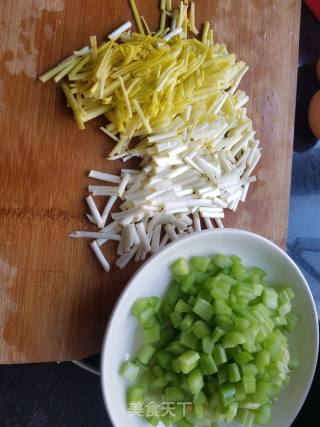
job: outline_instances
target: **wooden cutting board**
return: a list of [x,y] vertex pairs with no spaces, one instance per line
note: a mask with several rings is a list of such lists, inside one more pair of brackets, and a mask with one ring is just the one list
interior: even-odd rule
[[[11,363],[78,359],[99,351],[108,316],[122,288],[137,267],[133,265],[122,271],[113,268],[109,274],[104,274],[88,247],[88,242],[69,239],[66,234],[72,230],[88,228],[84,216],[86,209],[83,201],[88,183],[87,172],[92,169],[116,172],[121,164],[106,161],[105,157],[112,144],[99,130],[99,121],[90,122],[85,131],[78,131],[59,88],[51,82],[44,85],[37,80],[37,76],[53,66],[72,51],[87,44],[90,35],[96,34],[100,41],[112,30],[132,17],[128,0],[1,0],[0,5],[0,166],[1,180],[0,193],[0,363]],[[227,216],[226,225],[250,230],[267,237],[284,247],[286,243],[297,65],[300,7],[300,0],[196,0],[198,27],[206,19],[213,25],[216,40],[226,43],[229,49],[250,64],[250,69],[242,84],[250,96],[249,110],[263,148],[263,156],[258,172],[258,183],[252,186],[247,202],[239,208],[236,214]],[[153,30],[157,28],[159,18],[158,1],[137,0],[137,6]],[[105,249],[111,262],[114,258],[114,246]]]

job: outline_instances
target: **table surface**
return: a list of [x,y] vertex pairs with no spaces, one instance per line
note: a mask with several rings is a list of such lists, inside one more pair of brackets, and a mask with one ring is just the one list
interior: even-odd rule
[[[0,366],[0,413],[1,427],[106,427],[111,426],[104,409],[101,395],[99,378],[82,370],[70,363],[61,364],[42,364],[7,366]],[[305,273],[319,306],[320,300],[320,282],[319,251],[302,250],[303,245],[310,244],[310,241],[296,239],[315,238],[320,239],[320,205],[319,201],[320,179],[320,146],[316,145],[309,151],[300,153],[295,151],[293,159],[292,181],[288,241],[291,254]],[[301,64],[313,62],[320,57],[320,43],[313,42],[320,39],[320,26],[307,9],[302,7],[302,16],[300,55]],[[320,367],[318,363],[315,379],[307,400],[298,417],[291,427],[318,427],[318,410],[320,390]]]
[[[4,363],[67,360],[83,357],[99,350],[107,321],[113,306],[123,287],[137,267],[133,262],[121,271],[114,267],[115,249],[113,245],[105,245],[106,256],[113,266],[106,275],[89,249],[87,241],[66,238],[69,231],[86,228],[84,198],[88,184],[87,171],[93,169],[118,172],[122,163],[104,160],[112,142],[99,130],[97,120],[88,124],[85,131],[79,131],[66,108],[64,98],[59,87],[52,82],[45,85],[36,80],[36,75],[50,68],[76,48],[87,44],[89,35],[96,33],[99,41],[108,32],[132,17],[128,0],[93,0],[79,4],[78,0],[0,0],[0,12],[2,16],[0,56],[0,71],[3,92],[0,119],[1,136],[0,153],[0,172],[3,184],[0,188],[0,274],[1,309],[0,314],[0,362]],[[295,87],[298,52],[300,0],[292,0],[288,3],[281,0],[198,0],[197,5],[197,22],[199,27],[204,20],[212,22],[216,41],[226,43],[228,49],[249,64],[250,68],[241,85],[250,95],[248,110],[262,147],[263,155],[257,171],[258,181],[250,189],[246,202],[240,205],[235,214],[227,211],[224,226],[246,229],[262,235],[285,247],[286,243],[293,131]],[[144,15],[152,28],[157,28],[159,20],[158,1],[136,0],[140,13]]]

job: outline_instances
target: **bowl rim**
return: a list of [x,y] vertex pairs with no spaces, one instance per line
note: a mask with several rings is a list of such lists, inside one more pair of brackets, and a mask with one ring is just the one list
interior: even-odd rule
[[314,299],[308,283],[300,269],[288,254],[279,246],[265,237],[250,231],[236,228],[220,228],[216,229],[203,230],[182,237],[177,240],[173,241],[166,245],[160,250],[145,261],[130,278],[120,293],[112,310],[106,326],[105,333],[103,338],[102,345],[100,368],[101,373],[100,378],[101,385],[104,404],[110,418],[112,424],[116,427],[116,424],[107,391],[107,385],[105,381],[105,360],[107,352],[107,347],[109,335],[116,318],[116,314],[121,302],[135,278],[140,274],[141,270],[145,268],[161,254],[173,246],[177,245],[183,241],[191,240],[194,238],[199,238],[199,235],[208,234],[216,235],[217,234],[230,234],[234,233],[256,239],[271,247],[289,262],[303,283],[309,298],[313,316],[316,326],[316,351],[313,356],[311,374],[309,378],[307,386],[304,391],[296,408],[296,412],[290,421],[290,426],[300,411],[310,390],[316,370],[319,350],[319,321]]

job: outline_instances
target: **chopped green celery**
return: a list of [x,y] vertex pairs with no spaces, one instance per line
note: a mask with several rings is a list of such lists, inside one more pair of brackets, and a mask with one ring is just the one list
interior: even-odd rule
[[255,267],[252,267],[247,269],[247,276],[246,281],[250,282],[251,283],[261,283],[267,275],[267,272],[259,268]]
[[[174,385],[179,385],[179,377],[174,372],[166,370],[164,376],[168,383],[173,386]],[[168,369],[168,366],[167,367]]]
[[196,291],[196,289],[194,285],[194,277],[191,275],[193,274],[189,274],[185,276],[183,276],[183,281],[182,279],[180,288],[184,293],[189,294],[194,294]]
[[184,352],[177,360],[180,366],[181,370],[183,374],[187,374],[191,372],[194,368],[195,366],[194,367],[195,363],[197,366],[199,359],[200,361],[200,357],[199,353],[191,350],[187,350],[189,351]]
[[179,341],[175,340],[175,341],[170,342],[168,346],[166,347],[166,351],[173,354],[178,355],[182,354],[185,350],[185,348]]
[[136,381],[140,371],[140,367],[135,364],[131,362],[127,361],[128,362],[124,362],[120,370],[120,374],[125,378],[133,382]]
[[149,298],[141,298],[137,300],[136,300],[132,307],[132,312],[138,319],[140,315],[148,306],[149,308]]
[[232,383],[237,382],[241,380],[241,376],[239,368],[237,364],[236,363],[232,363],[227,365],[228,377],[230,382]]
[[211,331],[211,330],[208,325],[208,324],[201,320],[199,320],[195,322],[192,327],[192,331],[198,339],[202,338],[209,335]]
[[210,258],[209,257],[193,256],[190,260],[190,266],[192,271],[202,272],[202,273],[206,271],[208,266],[210,262]]
[[156,350],[151,344],[146,344],[142,349],[140,352],[138,356],[138,360],[142,363],[146,365],[147,365],[153,356]]
[[246,393],[243,386],[242,382],[239,382],[235,384],[236,394],[236,401],[239,402],[243,401],[246,397]]
[[252,360],[253,360],[253,356],[249,353],[246,351],[242,351],[235,357],[235,361],[239,364],[241,365],[245,365],[246,364]]
[[160,297],[153,296],[148,298],[149,299],[149,303],[154,309],[155,313],[156,313],[160,310],[161,304],[162,301]]
[[[275,316],[277,317],[273,317],[273,319],[272,319],[276,327],[277,326],[286,326],[287,324],[287,317],[285,316]],[[289,315],[292,313],[287,314]]]
[[213,357],[215,362],[217,366],[219,366],[227,362],[227,358],[225,350],[221,345],[217,344],[216,344],[213,349]]
[[233,361],[236,357],[242,351],[241,346],[237,346],[232,348],[227,348],[226,350],[227,358],[228,360],[232,360]]
[[188,377],[188,381],[189,387],[191,391],[194,395],[198,393],[202,389],[204,385],[203,378],[202,374],[199,368],[195,368],[194,370],[189,373]]
[[212,258],[213,261],[219,268],[223,269],[231,267],[233,263],[231,257],[221,254],[215,254]]
[[212,260],[211,260],[207,268],[206,273],[211,276],[213,276],[217,274],[220,270],[218,266],[213,263]]
[[236,418],[238,422],[246,427],[251,427],[254,421],[255,413],[255,412],[249,410],[243,409],[239,409]]
[[143,326],[151,326],[155,321],[154,311],[153,308],[148,306],[146,309],[139,314],[138,319],[139,323]]
[[263,345],[265,350],[270,353],[271,360],[273,360],[279,351],[282,347],[282,346],[287,344],[287,340],[285,336],[278,330],[273,330],[269,335],[267,339],[265,340]]
[[225,333],[225,332],[222,328],[218,327],[217,326],[213,332],[211,337],[214,343],[218,342],[220,339]]
[[174,312],[175,311],[179,313],[186,313],[191,312],[191,308],[184,300],[180,298],[177,302],[175,306]]
[[238,332],[228,332],[222,339],[222,346],[225,348],[232,348],[245,343],[246,339],[244,335]]
[[181,275],[187,275],[189,272],[190,271],[188,262],[187,261],[185,258],[179,258],[170,266],[171,270],[174,274]]
[[167,306],[171,307],[173,309],[179,298],[179,290],[180,286],[179,282],[175,281],[173,281],[170,285],[168,290],[163,300],[163,302],[162,306],[166,305]]
[[194,415],[196,420],[200,421],[204,419],[205,415],[205,409],[203,404],[198,403],[194,403],[193,408]]
[[214,313],[214,307],[204,299],[198,297],[193,307],[193,311],[200,317],[206,321],[209,321],[212,317]]
[[249,352],[249,353],[253,353],[256,352],[256,340],[255,336],[250,329],[249,330],[245,332],[244,330],[243,334],[245,335],[245,343],[242,344],[243,349]]
[[161,350],[157,352],[156,357],[157,360],[162,369],[168,369],[168,365],[169,367],[172,359],[172,355],[163,350]]
[[204,353],[208,354],[212,354],[215,343],[213,339],[209,336],[205,336],[207,337],[203,337],[201,341],[202,341],[202,349]]
[[183,317],[182,314],[176,311],[174,311],[170,313],[169,316],[171,323],[174,328],[178,328],[180,325]]
[[250,321],[247,319],[240,318],[236,318],[234,322],[234,326],[235,330],[236,330],[241,332],[247,330],[250,326]]
[[256,390],[254,395],[254,399],[256,402],[263,403],[269,399],[271,395],[272,391],[272,384],[273,383],[262,380],[258,380],[256,384]]
[[214,302],[214,306],[216,315],[220,315],[222,316],[226,315],[227,316],[231,316],[232,314],[232,308],[223,301],[221,300],[215,300]]
[[163,310],[159,310],[156,314],[155,316],[156,320],[159,324],[161,328],[165,326],[167,326],[168,322],[166,317],[163,312]]
[[279,297],[279,304],[283,304],[287,302],[289,302],[294,299],[295,295],[295,294],[292,288],[289,287],[281,289],[278,293]]
[[194,280],[195,284],[197,283],[199,285],[203,283],[206,279],[208,277],[208,273],[194,272],[191,273],[191,274]]
[[277,309],[278,305],[278,295],[276,291],[272,288],[269,287],[264,289],[262,297],[262,302],[269,310],[273,310]]
[[297,368],[299,366],[299,362],[298,362],[297,358],[291,356],[290,359],[288,366],[290,370]]
[[226,413],[226,422],[231,423],[235,418],[237,414],[238,409],[238,405],[235,401],[228,406]]
[[143,402],[144,400],[144,389],[140,387],[129,387],[127,391],[127,404],[129,409],[132,403],[140,402]]
[[161,348],[167,345],[173,339],[174,339],[175,334],[173,329],[169,327],[164,327],[166,328],[162,328],[160,332],[160,339],[158,345],[159,348]]
[[240,263],[242,262],[234,262],[233,260],[233,264],[231,268],[231,275],[235,280],[242,281],[246,278],[247,273],[246,268]]
[[248,363],[246,364],[241,366],[241,368],[243,375],[248,375],[246,374],[252,375],[256,375],[258,372],[258,370],[255,364],[253,363]]
[[190,389],[188,384],[188,380],[186,375],[183,374],[179,376],[179,385],[189,397],[190,393],[191,395]]
[[291,302],[286,302],[278,306],[278,312],[280,316],[284,316],[291,312],[292,308]]
[[153,366],[150,370],[151,373],[154,378],[161,378],[164,374],[164,372],[162,368],[160,367],[162,366],[157,365],[155,366]]
[[149,386],[152,388],[162,388],[167,386],[168,384],[168,380],[164,377],[160,378],[153,379],[149,382]]
[[184,346],[193,350],[197,350],[199,347],[199,343],[197,338],[192,332],[188,333],[187,332],[183,332],[180,334],[179,341],[183,346]]
[[202,288],[198,293],[198,295],[197,296],[205,300],[210,303],[211,303],[213,298],[212,297],[212,296],[206,289]]
[[208,400],[204,392],[202,391],[200,391],[194,396],[193,401],[195,403],[196,403],[204,405],[208,403]]
[[224,274],[221,273],[214,277],[209,277],[206,281],[204,285],[207,290],[211,293],[212,297],[218,300],[224,300],[228,299],[231,286],[235,284],[236,282],[235,280],[228,276]]
[[173,386],[175,387],[166,387],[164,395],[166,403],[167,402],[184,402],[186,399],[186,395],[184,391],[179,387]]
[[263,373],[266,366],[269,365],[270,361],[270,354],[266,351],[262,351],[256,355],[255,359],[255,363],[259,373],[261,374]]
[[227,367],[228,366],[224,365],[220,367],[217,373],[218,382],[220,386],[228,381],[228,374]]
[[190,331],[195,321],[195,316],[192,314],[186,314],[182,321],[181,322],[180,326],[180,330],[185,331]]
[[196,300],[196,298],[192,295],[188,298],[187,303],[191,306],[193,306],[195,304]]
[[242,383],[246,394],[250,394],[255,393],[256,389],[256,379],[254,374],[243,374]]
[[173,371],[173,372],[177,374],[182,372],[180,363],[179,362],[177,359],[172,359],[171,362],[171,368]]
[[160,325],[157,323],[153,324],[155,325],[145,328],[144,329],[144,342],[145,344],[150,343],[155,343],[159,341],[160,339]]
[[203,375],[211,375],[215,374],[218,370],[213,358],[211,355],[202,353],[200,356],[200,368],[202,372]]
[[254,422],[255,424],[266,425],[270,423],[272,419],[272,404],[268,402],[267,402],[255,411]]
[[236,295],[235,292],[234,293],[232,289],[230,296],[230,304],[233,310],[237,312],[239,312],[239,309],[242,308],[244,309],[249,304],[251,297],[247,297]]
[[234,323],[231,316],[225,315],[217,315],[215,318],[215,324],[220,328],[226,332],[230,331],[234,327]]
[[220,390],[220,397],[222,402],[225,407],[230,401],[230,403],[234,402],[236,393],[236,389],[234,385],[229,383],[225,383],[221,385]]

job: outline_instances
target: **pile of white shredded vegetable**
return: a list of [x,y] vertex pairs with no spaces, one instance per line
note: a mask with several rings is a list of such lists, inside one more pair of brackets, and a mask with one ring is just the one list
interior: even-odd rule
[[[214,43],[213,32],[208,22],[204,23],[201,39],[188,38],[188,33],[199,34],[195,21],[195,3],[181,2],[179,8],[173,9],[170,0],[162,0],[159,32],[151,32],[144,18],[139,15],[134,0],[130,0],[139,33],[131,33],[131,22],[126,22],[110,34],[107,41],[98,46],[96,36],[90,36],[90,46],[77,51],[57,66],[40,77],[42,83],[52,79],[61,85],[79,128],[83,129],[87,121],[99,116],[106,117],[106,125],[100,129],[114,141],[114,146],[109,155],[110,160],[121,159],[125,162],[136,157],[141,159],[140,170],[122,169],[119,176],[92,170],[89,175],[98,185],[88,185],[90,194],[86,199],[90,212],[87,216],[90,222],[96,224],[98,231],[74,231],[69,236],[93,239],[90,245],[104,269],[108,272],[110,265],[100,248],[110,240],[118,241],[116,266],[123,268],[132,259],[139,261],[160,250],[166,243],[203,228],[223,227],[224,209],[236,210],[240,201],[244,203],[250,184],[257,179],[252,174],[262,154],[245,107],[249,97],[238,86],[248,67],[242,60],[237,62],[234,54],[229,54],[224,44]],[[93,199],[105,195],[108,199],[103,212],[99,211]]]

